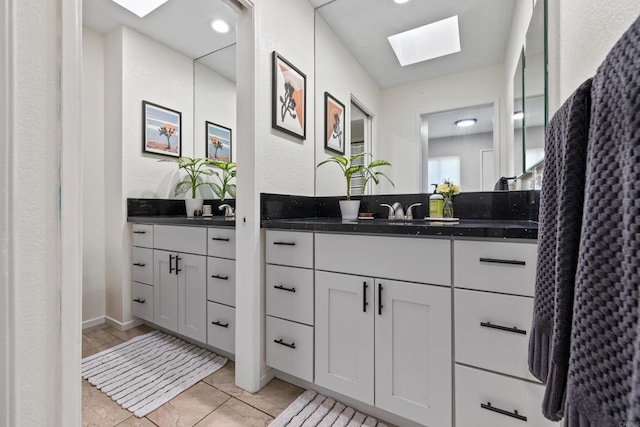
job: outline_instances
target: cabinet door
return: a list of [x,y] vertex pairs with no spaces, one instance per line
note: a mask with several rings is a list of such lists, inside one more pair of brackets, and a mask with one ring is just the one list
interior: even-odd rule
[[177,263],[178,273],[178,332],[183,335],[198,341],[205,343],[207,334],[206,313],[206,292],[207,288],[206,273],[206,256],[192,255],[178,253]]
[[415,284],[385,280],[376,280],[375,289],[376,298],[375,315],[375,349],[376,353],[375,370],[375,386],[376,406],[424,425],[433,426],[451,425],[452,412],[451,295],[451,288]]
[[171,331],[178,332],[178,319],[177,315],[178,303],[178,277],[175,271],[176,253],[159,250],[154,250],[154,273],[153,277],[154,285],[154,323]]
[[315,271],[316,286],[315,290],[316,302],[315,345],[315,380],[316,384],[372,405],[374,398],[374,361],[373,280],[365,277]]

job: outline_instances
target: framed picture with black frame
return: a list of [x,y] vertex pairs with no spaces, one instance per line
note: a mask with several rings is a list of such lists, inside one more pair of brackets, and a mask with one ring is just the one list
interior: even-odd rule
[[324,144],[325,150],[344,155],[345,153],[345,134],[344,130],[345,122],[345,107],[342,103],[329,93],[325,91],[324,102],[324,108],[325,112],[324,117]]
[[221,125],[206,121],[206,144],[205,151],[207,159],[225,162],[232,162],[232,129]]
[[181,157],[181,112],[146,101],[142,101],[143,142],[143,152],[178,158]]
[[272,88],[272,127],[302,140],[306,140],[306,75],[274,50],[273,55]]

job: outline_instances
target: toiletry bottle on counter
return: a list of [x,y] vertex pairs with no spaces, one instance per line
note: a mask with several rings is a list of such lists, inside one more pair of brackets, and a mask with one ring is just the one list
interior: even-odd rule
[[[429,198],[429,218],[442,218],[444,209],[444,197],[440,194],[435,193],[435,187],[434,192]],[[431,184],[434,185],[437,189],[437,184]]]

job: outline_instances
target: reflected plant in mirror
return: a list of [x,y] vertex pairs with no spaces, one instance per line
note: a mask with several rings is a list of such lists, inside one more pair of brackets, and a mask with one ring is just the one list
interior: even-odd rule
[[219,171],[221,172],[213,171],[213,175],[217,177],[220,183],[213,183],[209,184],[215,195],[223,202],[228,194],[232,198],[236,198],[236,184],[231,182],[236,176],[236,163],[230,162],[223,162],[214,160],[210,160],[208,163],[221,170]]

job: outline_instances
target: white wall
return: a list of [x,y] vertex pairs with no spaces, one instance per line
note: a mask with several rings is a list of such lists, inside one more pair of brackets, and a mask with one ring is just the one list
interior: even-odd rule
[[[315,118],[317,125],[315,137],[316,141],[316,164],[335,154],[324,150],[324,93],[328,92],[344,104],[346,109],[345,126],[345,156],[349,157],[350,126],[351,116],[351,98],[354,97],[372,116],[373,147],[376,147],[375,141],[379,138],[378,131],[380,119],[378,115],[381,110],[381,92],[376,84],[350,53],[321,16],[317,14],[315,19],[316,25],[316,113]],[[327,164],[316,170],[316,196],[344,196],[346,192],[346,182],[342,173],[337,165]],[[374,151],[373,156],[379,155]]]
[[426,114],[485,104],[492,104],[498,100],[503,101],[505,88],[504,83],[505,78],[503,64],[497,65],[431,79],[416,83],[382,90],[382,107],[380,129],[376,147],[376,157],[390,161],[394,167],[388,174],[395,183],[395,190],[385,181],[378,186],[377,193],[414,193],[421,192],[420,183],[420,167],[421,161],[420,140],[421,114]]
[[441,156],[456,155],[460,157],[460,186],[463,192],[472,191],[482,191],[481,186],[481,150],[493,149],[493,133],[482,133],[475,134],[429,139],[428,144],[428,154],[430,158]]
[[194,151],[196,157],[206,157],[206,131],[205,122],[209,121],[232,129],[232,161],[236,160],[236,87],[235,83],[197,62],[194,65],[194,102],[195,106],[194,117]]
[[82,291],[83,305],[82,316],[84,321],[96,319],[100,323],[105,315],[105,207],[104,144],[105,140],[104,125],[104,39],[102,35],[84,27],[83,32],[83,45],[82,104],[87,108],[82,108],[82,134],[83,182],[83,201],[82,205],[83,225],[83,287]]
[[[261,192],[292,194],[310,196],[314,195],[314,139],[315,133],[313,92],[315,84],[314,79],[314,10],[308,1],[292,0],[263,0],[263,6],[256,10],[258,14],[259,32],[256,70],[257,74],[257,91],[256,95],[257,123],[256,136],[259,140]],[[302,141],[272,128],[271,108],[272,102],[272,53],[274,49],[306,75],[306,140]]]

